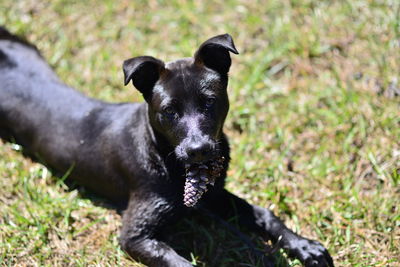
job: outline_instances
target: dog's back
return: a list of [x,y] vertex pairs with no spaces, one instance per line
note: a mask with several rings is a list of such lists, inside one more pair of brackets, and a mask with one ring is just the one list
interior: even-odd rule
[[[56,120],[61,121],[65,124],[74,123],[71,121],[65,121],[77,117],[82,116],[83,112],[88,112],[93,105],[87,105],[91,102],[75,91],[62,84],[54,72],[43,59],[36,48],[23,40],[11,34],[3,28],[0,28],[0,82],[1,86],[0,91],[0,107],[1,117],[0,124],[4,131],[9,131],[17,141],[22,143],[28,149],[33,149],[37,147],[37,142],[41,142],[30,136],[25,136],[26,132],[34,129],[37,131],[46,130],[44,125],[49,125]],[[43,131],[40,136],[46,135],[46,131]],[[60,126],[57,130],[62,130]],[[65,111],[69,112],[62,112],[63,108]],[[48,143],[53,140],[47,140]]]
[[[1,116],[0,125],[4,135],[10,136],[23,146],[26,152],[33,151],[40,154],[47,155],[54,146],[60,147],[67,153],[77,145],[70,141],[75,140],[73,131],[65,131],[71,127],[77,128],[76,121],[95,106],[88,100],[75,91],[62,84],[56,75],[43,59],[35,47],[9,33],[4,29],[0,30],[0,51],[1,57],[0,70],[0,112]],[[57,160],[57,156],[52,156],[53,160]]]
[[[71,174],[75,180],[97,192],[113,199],[113,194],[124,197],[123,186],[119,183],[114,184],[117,188],[110,188],[110,180],[117,174],[111,174],[115,171],[108,167],[110,161],[107,157],[108,147],[115,146],[113,135],[119,132],[112,129],[120,126],[116,124],[116,116],[120,118],[136,112],[141,106],[134,104],[107,104],[88,97],[62,83],[34,46],[10,33],[5,29],[0,27],[0,137],[7,140],[21,144],[26,154],[41,161],[56,172],[64,173],[72,167],[75,171]],[[92,175],[89,170],[95,169],[104,174],[96,180],[85,178]],[[93,153],[95,147],[95,151],[104,153]],[[102,187],[108,189],[103,191]]]

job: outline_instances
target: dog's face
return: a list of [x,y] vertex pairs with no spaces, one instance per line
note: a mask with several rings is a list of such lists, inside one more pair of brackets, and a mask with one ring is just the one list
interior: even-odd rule
[[183,59],[167,64],[165,73],[154,86],[152,97],[149,103],[149,112],[151,124],[156,131],[162,134],[175,149],[175,153],[178,158],[186,162],[200,162],[215,157],[218,151],[218,141],[221,136],[222,127],[229,108],[226,88],[227,82],[227,78],[210,69],[194,64],[194,60],[188,59]]
[[229,52],[238,53],[235,48],[231,37],[226,34],[211,38],[202,44],[193,58],[182,59],[165,64],[160,60],[150,57],[137,57],[125,61],[123,66],[125,77],[125,84],[132,80],[133,84],[143,95],[148,104],[150,122],[154,130],[163,136],[175,150],[176,157],[186,163],[197,163],[206,161],[219,156],[219,142],[222,133],[222,129],[229,107],[227,92],[228,74],[231,63]]

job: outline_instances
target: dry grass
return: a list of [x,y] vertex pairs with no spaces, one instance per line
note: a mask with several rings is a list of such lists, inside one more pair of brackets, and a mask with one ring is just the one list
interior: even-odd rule
[[[230,189],[254,203],[272,208],[295,230],[306,236],[320,240],[329,248],[338,266],[400,266],[400,88],[400,5],[395,1],[318,1],[314,0],[282,1],[229,1],[219,4],[208,1],[151,1],[23,1],[2,0],[0,23],[35,43],[66,83],[94,97],[110,101],[134,101],[142,99],[131,87],[123,87],[121,64],[125,58],[146,54],[169,60],[192,55],[196,47],[207,38],[220,33],[230,32],[241,55],[233,57],[230,88],[231,110],[226,126],[233,152],[228,184]],[[118,246],[117,237],[121,219],[115,211],[97,206],[53,178],[44,167],[23,158],[17,147],[3,143],[0,147],[0,261],[6,266],[88,266],[140,265],[130,261]],[[171,240],[180,252],[201,266],[250,266],[256,266],[242,244],[217,224],[210,223],[206,217],[180,223]],[[298,261],[290,261],[289,265],[297,265]]]

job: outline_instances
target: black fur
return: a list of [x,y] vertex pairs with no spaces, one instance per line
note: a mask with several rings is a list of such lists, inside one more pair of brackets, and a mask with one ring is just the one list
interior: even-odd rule
[[16,67],[15,61],[14,63],[1,49],[0,51],[0,70],[4,68],[11,68]]
[[0,27],[0,40],[8,40],[14,42],[12,43],[17,43],[25,45],[25,46],[30,48],[35,51],[36,51],[36,53],[40,55],[40,53],[36,46],[32,44],[25,39],[19,36],[12,34],[5,28],[1,26]]
[[0,72],[0,131],[1,137],[13,140],[23,145],[25,151],[38,156],[49,167],[61,173],[71,169],[70,179],[117,203],[128,203],[124,213],[120,241],[122,247],[129,255],[151,266],[191,266],[190,262],[177,254],[173,249],[161,240],[160,234],[166,226],[196,210],[185,207],[182,202],[185,179],[185,164],[194,164],[223,156],[225,160],[223,174],[202,198],[198,205],[226,219],[236,215],[240,223],[267,239],[271,239],[308,266],[333,266],[333,262],[327,251],[320,243],[306,239],[292,232],[276,217],[269,210],[250,204],[225,190],[224,183],[229,161],[229,147],[227,139],[222,130],[229,107],[227,93],[228,73],[231,62],[229,52],[237,53],[231,37],[227,34],[214,37],[202,44],[193,58],[182,59],[165,64],[160,60],[150,57],[138,57],[124,61],[125,84],[131,81],[145,97],[146,103],[125,103],[117,104],[105,103],[85,96],[60,82],[57,77],[33,46],[9,33],[3,27],[0,31],[0,62],[15,62],[3,66]]

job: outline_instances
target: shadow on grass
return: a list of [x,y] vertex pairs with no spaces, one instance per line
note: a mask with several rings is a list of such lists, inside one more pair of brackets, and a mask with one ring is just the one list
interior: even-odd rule
[[[257,267],[270,266],[276,266],[278,267],[289,266],[287,259],[280,251],[275,251],[259,237],[251,233],[246,232],[242,233],[236,225],[230,222],[228,226],[212,216],[203,210],[194,210],[177,223],[167,226],[164,230],[161,237],[178,253],[190,261],[196,266],[209,267],[238,266],[253,266]],[[121,216],[127,205],[113,203],[106,199],[100,197],[81,186],[78,186],[67,179],[65,182],[68,186],[70,190],[78,189],[80,197],[90,200],[94,205],[109,209],[116,210]],[[250,248],[242,238],[248,238],[252,243],[253,248]]]
[[[172,233],[165,238],[171,246],[180,254],[189,259],[198,266],[208,266],[212,267],[223,266],[289,266],[285,257],[278,251],[269,255],[268,251],[272,251],[271,247],[263,242],[261,238],[253,234],[246,232],[239,234],[250,239],[254,247],[250,248],[242,238],[243,238],[223,224],[203,212],[195,212],[191,217],[183,220],[175,225],[170,227],[166,233]],[[238,231],[240,229],[233,223],[229,224]],[[256,250],[257,254],[253,252]]]

